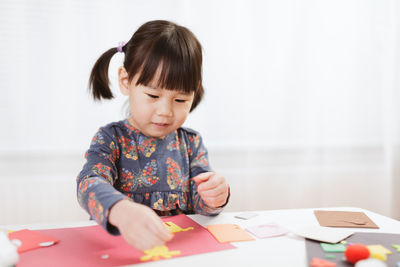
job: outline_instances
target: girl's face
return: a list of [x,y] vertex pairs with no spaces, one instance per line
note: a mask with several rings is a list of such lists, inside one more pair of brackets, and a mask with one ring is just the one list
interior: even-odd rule
[[122,66],[119,70],[119,83],[122,94],[129,96],[130,110],[130,115],[129,119],[130,124],[149,137],[159,138],[163,138],[178,128],[185,122],[186,118],[190,111],[194,96],[194,93],[186,94],[178,91],[168,90],[156,87],[156,81],[147,86],[141,85],[135,85],[138,77],[138,75],[135,76],[129,84],[127,72]]

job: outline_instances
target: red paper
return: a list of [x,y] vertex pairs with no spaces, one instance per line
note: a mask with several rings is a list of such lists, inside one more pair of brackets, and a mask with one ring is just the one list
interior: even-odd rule
[[8,236],[10,240],[17,239],[21,242],[21,246],[18,247],[18,253],[20,253],[37,248],[43,247],[39,244],[43,243],[52,242],[56,243],[59,241],[58,239],[48,235],[46,235],[38,231],[34,231],[26,229],[18,231],[12,232],[8,234]]
[[313,258],[310,264],[311,267],[336,267],[336,263],[329,261],[328,261],[324,259],[317,258]]
[[[122,236],[112,236],[99,226],[95,226],[44,230],[40,230],[40,232],[57,238],[61,241],[56,245],[43,249],[29,251],[20,255],[20,260],[17,267],[30,266],[56,266],[60,267],[67,266],[116,266],[143,263],[140,258],[146,254],[129,246],[124,240]],[[170,251],[180,251],[181,254],[173,257],[180,257],[235,248],[232,244],[219,244],[205,228],[195,222],[185,215],[182,215],[161,218],[165,222],[172,222],[183,228],[192,227],[195,229],[187,231],[175,233],[173,239],[166,244]]]

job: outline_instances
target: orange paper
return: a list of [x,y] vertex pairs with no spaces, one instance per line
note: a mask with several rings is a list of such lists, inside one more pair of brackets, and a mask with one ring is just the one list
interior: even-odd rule
[[235,224],[217,224],[215,225],[209,225],[207,226],[207,230],[221,243],[226,243],[242,241],[248,241],[255,240],[252,236],[247,233],[246,231]]

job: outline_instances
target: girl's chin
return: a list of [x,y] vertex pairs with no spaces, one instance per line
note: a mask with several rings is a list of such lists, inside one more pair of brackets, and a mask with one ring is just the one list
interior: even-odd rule
[[162,139],[166,137],[167,135],[171,133],[171,131],[167,131],[166,129],[164,130],[151,130],[146,133],[143,133],[147,136],[153,138]]

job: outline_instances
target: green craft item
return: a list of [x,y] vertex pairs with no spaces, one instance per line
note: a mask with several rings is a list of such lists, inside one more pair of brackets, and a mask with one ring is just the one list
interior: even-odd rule
[[346,246],[345,246],[342,244],[332,244],[324,243],[320,243],[321,246],[323,251],[326,252],[344,252],[346,250]]
[[392,244],[392,247],[396,249],[397,252],[400,252],[400,245],[396,244]]

